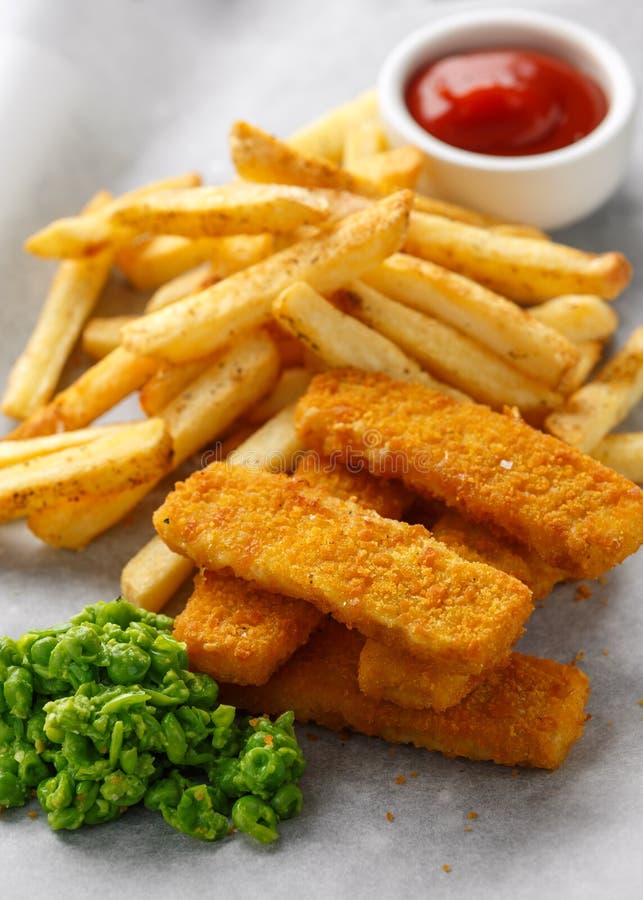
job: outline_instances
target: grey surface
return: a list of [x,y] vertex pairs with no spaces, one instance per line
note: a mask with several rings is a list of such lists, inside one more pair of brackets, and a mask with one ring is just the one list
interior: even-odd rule
[[[642,646],[641,580],[643,560],[639,555],[619,568],[582,603],[574,602],[574,588],[559,588],[532,617],[520,648],[567,662],[581,650],[592,685],[587,731],[558,773],[525,772],[442,757],[355,736],[346,742],[321,729],[299,729],[309,759],[303,816],[285,826],[279,845],[263,849],[240,839],[206,846],[171,831],[158,817],[136,810],[117,823],[75,833],[52,834],[41,817],[31,820],[24,809],[3,813],[0,825],[0,893],[3,898],[169,897],[321,897],[635,898],[643,891],[641,804]],[[119,190],[164,174],[198,168],[214,179],[226,175],[226,131],[233,118],[242,117],[282,134],[373,83],[382,57],[396,40],[430,18],[466,3],[358,0],[197,2],[2,0],[0,7],[0,184],[2,302],[0,310],[0,376],[2,381],[32,325],[53,267],[21,253],[23,237],[53,217],[75,211],[98,186]],[[152,498],[129,522],[78,555],[38,545],[20,523],[0,530],[0,633],[20,634],[25,628],[63,619],[87,602],[117,594],[120,567],[151,533],[149,514],[159,497]],[[632,286],[618,303],[624,333],[643,320],[641,293],[643,212],[642,131],[639,124],[634,162],[620,194],[595,216],[560,236],[586,249],[623,249],[638,267]],[[643,20],[641,5],[622,0],[523,4],[562,12],[598,29],[622,49],[639,78],[643,75],[640,48]],[[112,312],[131,302],[124,296],[111,300]]]

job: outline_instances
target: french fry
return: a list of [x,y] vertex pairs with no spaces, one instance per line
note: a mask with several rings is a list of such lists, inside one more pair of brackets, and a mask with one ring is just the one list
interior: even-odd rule
[[387,194],[403,188],[415,189],[425,163],[425,158],[421,151],[410,145],[403,145],[393,149],[354,161],[350,168],[352,173],[376,185],[379,194]]
[[[351,170],[352,166],[366,158],[389,149],[388,141],[377,118],[373,117],[372,119],[365,119],[349,126],[344,137],[342,160],[343,167]],[[314,155],[315,151],[309,151]]]
[[133,315],[120,315],[107,317],[95,317],[89,320],[83,329],[81,342],[83,351],[96,360],[102,359],[114,350],[120,345],[120,333],[123,326],[133,321],[137,317]]
[[326,188],[339,191],[346,191],[370,197],[379,197],[382,193],[378,186],[369,180],[316,156],[307,155],[247,122],[237,121],[230,131],[230,149],[232,160],[239,175],[246,181],[300,186],[304,188]]
[[201,292],[142,318],[123,330],[123,340],[128,349],[140,355],[148,354],[177,362],[204,356],[229,342],[236,335],[270,320],[272,300],[286,287],[298,280],[305,280],[322,292],[333,291],[375,265],[396,250],[403,241],[412,198],[411,192],[398,192],[339,222],[321,236],[296,244]]
[[405,254],[395,254],[362,277],[363,281],[393,299],[424,313],[431,315],[456,328],[493,351],[525,374],[555,388],[569,369],[578,361],[579,352],[573,344],[553,329],[535,319],[527,312],[505,298],[464,277],[433,263]]
[[260,424],[269,419],[285,407],[295,403],[305,391],[312,378],[312,372],[302,367],[283,368],[279,378],[271,392],[252,409],[247,414],[246,419],[251,423]]
[[497,217],[485,214],[416,192],[414,199],[414,211],[440,216],[456,222],[460,222],[481,228],[486,228],[501,234],[512,234],[516,236],[531,237],[537,239],[548,239],[547,235],[538,229],[528,225],[505,222]]
[[123,426],[117,425],[114,426],[100,426],[21,440],[9,441],[0,441],[0,468],[6,467],[52,453],[86,444],[116,432]]
[[121,596],[131,603],[153,612],[158,612],[169,600],[194,571],[194,565],[191,560],[170,550],[159,537],[155,536],[146,544],[126,564],[121,573]]
[[[33,331],[24,350],[12,367],[2,402],[2,409],[5,414],[21,419],[26,418],[50,399],[54,392],[65,364],[81,332],[82,326],[92,311],[108,277],[113,257],[109,250],[85,260],[68,260],[61,263],[55,275]],[[105,207],[111,198],[104,192],[96,195],[84,209],[83,214],[90,215]]]
[[549,415],[545,422],[547,431],[569,444],[588,453],[616,426],[622,421],[643,396],[643,326],[635,330],[621,349],[599,372],[593,380],[583,385],[575,392],[569,396],[563,406]]
[[139,402],[142,409],[148,417],[157,415],[180,394],[214,362],[216,354],[201,359],[175,365],[164,364],[159,367],[142,386],[139,393]]
[[248,468],[273,472],[284,472],[290,470],[295,455],[304,449],[296,433],[294,422],[295,403],[278,412],[237,448],[228,455],[227,462],[231,465],[242,465]]
[[[158,611],[166,604],[195,568],[193,562],[170,550],[159,537],[155,536],[125,565],[121,577],[121,593],[124,598],[137,605],[152,611]],[[237,465],[264,466],[270,471],[278,471],[281,463],[284,471],[290,468],[292,460],[301,447],[294,425],[294,407],[281,411],[228,455],[228,463]]]
[[34,535],[50,546],[72,550],[81,550],[100,534],[121,520],[133,510],[157,484],[159,476],[137,486],[105,494],[90,493],[82,496],[60,501],[55,504],[34,512],[29,516],[27,524]]
[[[230,424],[266,392],[275,378],[278,364],[276,351],[269,338],[261,334],[246,337],[234,346],[194,383],[194,393],[188,397],[186,392],[161,412],[173,442],[172,466],[178,466],[184,459],[221,435]],[[96,494],[76,500],[68,500],[43,510],[30,517],[28,524],[34,533],[49,544],[70,549],[80,549],[129,513],[155,485],[158,478],[170,470],[168,466],[156,479],[138,487],[100,496]]]
[[218,280],[210,263],[205,263],[174,278],[158,288],[154,293],[146,305],[145,312],[150,313],[172,304],[213,284]]
[[272,387],[278,375],[279,361],[275,345],[265,333],[260,332],[248,336],[231,347],[229,351],[217,359],[160,413],[173,439],[175,466],[185,460],[219,434]]
[[607,434],[590,452],[591,456],[638,484],[643,483],[643,432]]
[[249,235],[236,235],[225,237],[207,237],[187,238],[176,235],[158,235],[137,240],[121,248],[115,261],[131,283],[140,290],[154,289],[205,262],[212,262],[212,277],[223,278],[268,256],[273,251],[273,238],[270,233]]
[[504,406],[517,406],[526,418],[540,417],[562,403],[562,396],[554,392],[545,385],[519,371],[499,356],[476,341],[442,322],[392,300],[362,282],[357,281],[350,284],[350,292],[343,298],[346,310],[390,340],[439,380],[460,390],[474,399],[500,409]]
[[[413,147],[401,147],[382,155],[382,160],[369,156],[354,173],[318,156],[307,154],[246,122],[236,122],[232,129],[230,139],[232,159],[239,174],[248,181],[271,182],[347,192],[371,198],[381,197],[397,187],[415,186],[423,164],[422,155]],[[499,235],[517,235],[541,240],[547,237],[542,232],[529,226],[504,222],[498,218],[485,215],[416,193],[414,197],[414,209],[494,230],[499,229]]]
[[592,254],[549,241],[510,236],[425,213],[413,212],[405,245],[406,252],[438,264],[473,279],[488,288],[525,305],[533,305],[563,294],[594,294],[605,299],[614,299],[627,285],[631,276],[631,266],[623,255],[615,252]]
[[602,354],[603,346],[602,342],[598,340],[590,340],[577,343],[576,346],[580,355],[577,362],[566,374],[560,385],[561,393],[566,396],[577,390],[585,383],[600,360]]
[[347,132],[361,121],[374,119],[377,115],[377,98],[374,90],[369,90],[350,101],[333,109],[293,134],[288,140],[289,145],[300,152],[319,156],[336,163],[341,161]]
[[278,233],[291,231],[305,225],[313,225],[328,217],[329,205],[321,196],[305,189],[288,185],[260,185],[237,183],[222,187],[201,187],[180,191],[164,191],[131,200],[127,205],[121,204],[110,213],[109,220],[118,230],[124,228],[137,232],[198,238],[206,236],[255,235],[270,231]]
[[56,220],[29,238],[24,247],[30,252],[43,257],[64,258],[75,258],[91,256],[107,248],[129,240],[131,233],[131,229],[118,229],[110,221],[110,214],[121,204],[126,204],[148,194],[160,191],[185,189],[201,185],[201,177],[194,173],[189,173],[149,184],[127,193],[112,201],[99,212],[88,215],[75,216]]
[[614,309],[598,296],[592,295],[563,295],[533,307],[530,311],[534,317],[553,328],[575,343],[590,341],[604,341],[613,334],[618,326],[618,317]]
[[273,312],[278,322],[309,347],[332,368],[351,366],[368,371],[381,371],[400,381],[416,381],[462,399],[463,395],[458,391],[435,380],[392,342],[377,332],[336,308],[304,282],[297,282],[280,294],[273,303]]
[[171,440],[161,419],[151,419],[144,422],[127,425],[100,437],[89,445],[83,444],[24,461],[0,470],[0,521],[27,515],[63,500],[87,493],[105,493],[137,486],[163,473],[167,467],[171,453]]
[[134,355],[122,347],[118,347],[96,363],[67,388],[55,396],[50,403],[39,409],[9,434],[6,439],[13,440],[71,430],[85,427],[141,386],[159,365],[155,360]]

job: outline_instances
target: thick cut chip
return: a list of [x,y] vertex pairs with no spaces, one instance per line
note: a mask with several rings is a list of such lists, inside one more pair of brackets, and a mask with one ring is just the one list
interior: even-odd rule
[[581,736],[586,718],[584,708],[589,692],[588,678],[575,667],[544,659],[513,654],[509,665],[493,674],[456,706],[444,711],[403,709],[389,702],[372,700],[360,692],[358,684],[359,658],[365,639],[331,620],[262,687],[221,686],[221,700],[252,712],[275,714],[292,709],[300,722],[313,721],[336,730],[348,728],[396,743],[409,743],[450,756],[462,756],[477,760],[491,760],[500,764],[555,769],[563,762],[574,742]]
[[62,501],[89,494],[97,494],[134,488],[164,474],[167,469],[171,455],[171,440],[161,419],[151,419],[143,422],[123,425],[118,429],[108,429],[97,440],[20,462],[0,470],[0,521],[27,515]]
[[561,568],[576,577],[595,578],[634,552],[643,541],[643,493],[636,485],[555,438],[537,431],[512,414],[499,414],[482,405],[460,402],[420,385],[392,381],[385,376],[351,370],[335,371],[316,376],[298,406],[298,428],[304,444],[326,456],[366,460],[373,474],[399,477],[416,492],[440,499],[472,520],[491,525],[527,545],[551,565]]
[[532,610],[531,593],[522,583],[486,565],[467,562],[435,540],[421,527],[386,519],[347,500],[340,500],[291,478],[214,463],[177,486],[154,516],[155,528],[170,547],[191,557],[198,565],[213,569],[230,567],[237,576],[257,582],[264,589],[306,600],[369,636],[457,672],[477,673],[502,661],[522,631],[522,625]]
[[317,224],[329,215],[329,204],[317,194],[297,187],[278,185],[233,184],[222,187],[199,187],[181,191],[177,190],[165,191],[133,199],[130,203],[120,205],[110,214],[110,221],[118,228],[129,228],[140,233],[166,234],[197,238],[208,236],[259,234],[267,231],[278,232],[290,231],[304,225]]
[[643,325],[633,331],[625,344],[606,364],[593,379],[580,387],[568,397],[564,406],[547,417],[546,428],[558,438],[587,453],[609,432],[622,421],[643,397]]
[[270,319],[272,299],[295,281],[304,280],[321,292],[336,290],[398,249],[404,237],[412,198],[411,192],[399,192],[342,220],[321,236],[300,242],[200,292],[142,318],[124,330],[124,344],[135,353],[148,353],[173,361],[194,359],[214,351],[242,332],[258,326]]
[[317,155],[338,163],[342,160],[345,137],[349,129],[361,121],[372,119],[377,113],[377,98],[375,90],[369,90],[349,101],[330,110],[300,129],[289,138],[288,143],[294,148],[302,152]]
[[159,365],[155,360],[136,356],[119,346],[80,375],[78,379],[59,393],[46,405],[38,409],[8,435],[8,439],[21,439],[83,428],[109,410],[131,393],[141,387]]
[[[64,261],[58,268],[32,333],[23,352],[13,366],[2,401],[2,409],[5,414],[24,419],[51,399],[64,367],[81,332],[83,324],[91,313],[107,280],[114,255],[108,250],[88,259]],[[90,213],[104,206],[110,199],[109,194],[100,193],[85,208]]]
[[503,234],[424,213],[413,213],[405,249],[407,253],[421,257],[460,273],[519,303],[530,305],[564,294],[573,293],[595,294],[606,299],[613,299],[628,285],[632,271],[630,264],[620,252],[592,254],[549,241]]

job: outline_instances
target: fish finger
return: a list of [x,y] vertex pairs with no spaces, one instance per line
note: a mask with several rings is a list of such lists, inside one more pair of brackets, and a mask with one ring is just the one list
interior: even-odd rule
[[198,565],[213,569],[230,567],[238,577],[254,581],[263,589],[302,599],[371,637],[460,673],[478,673],[502,661],[523,630],[522,625],[532,611],[531,591],[519,581],[485,564],[467,562],[432,538],[424,528],[384,518],[348,500],[342,500],[286,476],[213,463],[177,485],[154,516],[154,524],[163,540],[175,551],[191,557]]
[[257,714],[277,714],[292,708],[298,721],[312,721],[336,730],[350,729],[397,743],[409,743],[450,756],[463,756],[475,760],[491,760],[500,764],[555,769],[562,763],[574,742],[580,737],[586,718],[584,710],[589,691],[588,678],[574,666],[514,653],[508,665],[491,675],[460,703],[444,711],[404,709],[386,701],[373,700],[359,691],[357,673],[364,638],[355,631],[349,631],[331,619],[262,687],[244,687],[221,685],[221,700]]
[[303,444],[327,456],[338,456],[348,465],[365,459],[374,475],[399,478],[418,493],[437,497],[472,520],[490,525],[532,548],[546,562],[580,578],[596,578],[635,551],[643,540],[643,494],[638,487],[617,473],[557,439],[533,429],[512,413],[499,414],[480,404],[459,402],[426,386],[392,381],[387,376],[355,370],[335,370],[316,376],[298,405],[296,424]]

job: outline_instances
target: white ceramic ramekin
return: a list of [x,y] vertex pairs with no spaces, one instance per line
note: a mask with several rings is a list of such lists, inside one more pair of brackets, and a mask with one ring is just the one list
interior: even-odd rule
[[[612,195],[624,175],[631,143],[636,97],[634,82],[620,53],[599,35],[579,25],[552,15],[527,10],[483,9],[463,12],[440,20],[407,36],[389,55],[382,68],[377,86],[381,117],[393,144],[413,143],[427,154],[429,187],[437,196],[508,220],[525,222],[549,230],[569,225],[594,211]],[[532,49],[561,57],[593,77],[605,91],[609,107],[607,115],[594,131],[570,146],[555,151],[528,156],[508,157],[473,153],[449,145],[428,134],[411,116],[403,98],[408,79],[424,64],[455,52],[502,46]]]

